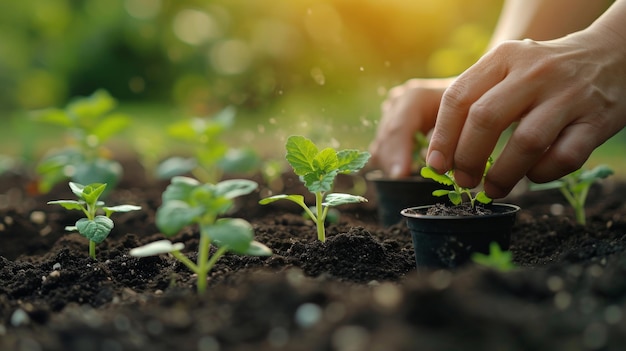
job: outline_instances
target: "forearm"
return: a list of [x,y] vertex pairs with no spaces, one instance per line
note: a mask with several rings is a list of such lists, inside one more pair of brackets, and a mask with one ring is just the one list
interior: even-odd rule
[[626,49],[626,0],[618,0],[589,27],[589,31],[598,32],[604,36],[615,50],[621,50],[623,53]]
[[606,10],[611,2],[604,0],[506,0],[503,6],[499,20],[489,45],[490,49],[505,40],[516,40],[528,38],[539,41],[558,38],[583,29],[588,26]]

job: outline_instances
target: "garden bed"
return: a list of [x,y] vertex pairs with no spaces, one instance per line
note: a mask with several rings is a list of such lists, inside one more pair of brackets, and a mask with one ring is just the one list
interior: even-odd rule
[[[116,226],[108,239],[98,246],[98,261],[89,258],[87,240],[75,234],[66,234],[63,228],[79,219],[80,212],[69,212],[45,202],[72,197],[65,183],[46,195],[28,195],[28,176],[16,172],[2,175],[0,185],[0,350],[118,351],[125,350],[187,350],[210,351],[237,350],[331,350],[346,351],[393,350],[623,350],[626,340],[626,227],[625,183],[609,179],[592,189],[588,202],[588,225],[575,224],[573,214],[557,191],[525,193],[506,200],[522,207],[513,231],[511,249],[518,269],[503,273],[472,264],[455,271],[416,271],[410,235],[403,222],[385,229],[378,224],[373,189],[368,189],[369,204],[343,205],[339,223],[328,225],[326,243],[317,242],[314,225],[301,217],[300,208],[282,202],[260,207],[256,202],[268,192],[261,183],[260,191],[239,200],[235,215],[253,223],[257,240],[275,251],[272,257],[245,257],[228,254],[219,261],[210,275],[208,292],[200,297],[195,291],[195,280],[186,267],[168,255],[138,259],[127,254],[131,248],[162,238],[153,221],[166,183],[146,180],[139,165],[127,164],[125,178],[107,200],[107,204],[137,204],[143,210],[115,215]],[[190,258],[197,249],[197,230],[191,228],[177,235],[175,240],[184,242]],[[306,193],[296,178],[289,174],[283,177],[289,193]],[[350,188],[352,179],[343,176],[337,187]]]

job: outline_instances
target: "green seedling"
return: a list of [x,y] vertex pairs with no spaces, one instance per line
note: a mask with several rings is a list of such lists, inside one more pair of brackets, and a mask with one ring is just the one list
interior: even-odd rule
[[[474,194],[471,189],[462,187],[457,184],[454,178],[454,171],[451,170],[443,174],[440,174],[430,167],[426,166],[421,169],[420,173],[422,177],[433,180],[443,185],[449,186],[453,186],[452,190],[444,189],[435,190],[431,195],[440,197],[447,195],[452,204],[457,205],[461,204],[463,201],[463,195],[465,195],[469,200],[472,207],[476,206],[476,202],[487,204],[492,201],[485,193],[484,191],[480,191]],[[494,161],[489,157],[483,175],[483,179],[493,162]]]
[[204,182],[214,183],[220,180],[223,173],[248,173],[258,168],[261,162],[258,154],[251,149],[233,149],[223,139],[225,132],[234,126],[235,111],[234,107],[227,107],[211,118],[194,118],[170,125],[167,133],[173,138],[185,142],[194,148],[192,157],[181,157],[177,156],[166,159],[157,168],[157,178],[166,179],[190,173],[197,179]]
[[[165,236],[170,237],[176,234],[184,227],[194,224],[198,225],[200,232],[199,252],[195,263],[180,252],[185,246],[181,243],[172,244],[169,240],[160,241],[130,250],[130,254],[137,257],[149,256],[168,253],[180,261],[197,275],[197,289],[200,294],[206,290],[208,273],[213,267],[219,258],[227,252],[256,256],[271,256],[271,250],[264,245],[253,240],[254,232],[251,224],[243,219],[235,218],[218,218],[230,210],[234,203],[233,199],[250,193],[256,189],[258,185],[254,181],[239,179],[226,180],[216,184],[202,183],[193,178],[177,176],[172,178],[171,182],[162,195],[162,204],[156,212],[156,224]],[[211,256],[210,248],[212,243],[218,247],[216,252]]]
[[351,149],[337,151],[331,148],[320,149],[310,140],[302,136],[289,136],[286,145],[287,152],[286,157],[287,161],[292,167],[295,173],[305,185],[308,190],[315,195],[315,207],[314,211],[307,206],[302,195],[277,195],[261,199],[259,203],[264,205],[280,200],[289,200],[299,205],[316,225],[318,240],[325,242],[325,221],[330,207],[351,203],[368,202],[364,197],[341,193],[328,193],[333,187],[334,181],[338,174],[349,174],[357,172],[366,164],[370,157],[369,153]]
[[35,118],[37,121],[63,127],[68,133],[68,142],[62,149],[56,150],[45,156],[36,169],[40,177],[38,184],[39,191],[46,194],[55,184],[70,179],[78,184],[107,183],[109,191],[116,186],[122,174],[122,166],[117,162],[110,159],[110,153],[104,146],[105,142],[126,128],[130,122],[130,118],[125,115],[112,112],[116,106],[116,100],[107,92],[103,90],[98,90],[90,96],[78,99],[68,104],[65,109],[47,109],[36,114]]
[[530,189],[534,191],[538,190],[559,189],[565,198],[575,211],[576,220],[579,224],[586,225],[586,219],[585,205],[588,193],[591,186],[594,182],[607,177],[614,173],[612,169],[606,165],[600,165],[590,170],[584,170],[580,169],[554,181],[542,184],[531,184]]
[[503,251],[500,246],[497,242],[491,242],[490,245],[489,255],[477,252],[472,254],[471,258],[475,263],[498,270],[504,272],[512,270],[516,268],[516,266],[512,260],[512,252],[508,251]]
[[414,136],[414,145],[413,158],[412,156],[413,162],[413,169],[415,172],[425,166],[426,166],[426,162],[423,156],[423,151],[428,149],[429,144],[429,140],[424,134],[420,132],[416,132]]
[[[69,210],[80,210],[85,214],[86,218],[82,218],[77,221],[74,226],[67,226],[64,230],[71,231],[77,231],[83,236],[89,239],[89,254],[92,258],[96,259],[96,245],[105,240],[110,233],[114,226],[114,222],[110,218],[113,213],[120,212],[127,212],[141,209],[140,206],[131,205],[105,206],[104,202],[99,200],[106,188],[108,184],[97,183],[86,185],[70,182],[69,187],[79,200],[61,200],[49,201],[48,204],[57,204]],[[99,215],[98,212],[104,212],[104,215]]]

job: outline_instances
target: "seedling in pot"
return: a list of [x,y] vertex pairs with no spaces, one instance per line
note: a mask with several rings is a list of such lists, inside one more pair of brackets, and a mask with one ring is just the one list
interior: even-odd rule
[[286,160],[292,167],[295,173],[305,185],[308,190],[315,195],[315,207],[312,211],[305,203],[303,195],[277,195],[261,199],[259,203],[264,205],[280,200],[289,200],[299,205],[316,225],[318,240],[323,242],[326,240],[324,224],[330,208],[344,204],[366,202],[365,197],[342,193],[327,193],[333,189],[334,181],[338,174],[349,174],[357,172],[366,164],[370,157],[370,153],[352,149],[348,149],[337,151],[329,147],[321,150],[310,140],[302,136],[290,136],[286,143]]
[[498,271],[505,272],[515,269],[516,267],[512,260],[512,252],[507,250],[503,251],[500,246],[497,242],[491,242],[489,248],[489,254],[480,253],[480,252],[473,253],[471,257],[474,262],[481,265],[498,270]]
[[[436,190],[431,194],[438,197],[447,195],[452,204],[457,205],[462,204],[464,194],[469,200],[472,208],[476,206],[476,202],[484,204],[489,204],[492,200],[486,195],[484,191],[480,191],[474,194],[471,189],[459,186],[454,179],[454,171],[451,170],[443,174],[439,174],[432,168],[427,166],[421,169],[420,173],[424,178],[431,179],[441,184],[448,186],[453,186],[452,190],[444,189]],[[494,161],[489,157],[483,174],[483,178]]]
[[554,181],[542,184],[531,184],[530,189],[533,190],[559,189],[565,198],[575,211],[576,220],[579,224],[586,225],[586,217],[585,204],[589,190],[592,184],[613,174],[613,170],[606,165],[600,165],[590,170],[584,170],[580,169]]
[[[68,226],[64,229],[68,231],[77,231],[83,236],[89,239],[89,254],[92,258],[96,259],[96,245],[105,240],[110,233],[114,226],[114,222],[110,218],[113,213],[118,212],[127,212],[141,209],[141,206],[129,205],[105,206],[104,202],[99,200],[106,188],[107,184],[97,183],[86,185],[70,182],[69,186],[73,193],[77,196],[78,200],[61,200],[49,201],[48,204],[57,204],[69,210],[80,210],[87,216],[78,220],[74,226]],[[99,215],[98,212],[104,212],[104,215]]]
[[[208,273],[219,259],[227,252],[256,256],[271,256],[271,250],[264,245],[253,240],[253,230],[252,225],[243,219],[235,218],[218,218],[229,210],[234,204],[234,198],[251,193],[257,188],[257,182],[241,179],[226,180],[215,184],[201,183],[195,179],[187,177],[178,176],[171,179],[171,183],[162,194],[162,204],[156,212],[156,225],[166,237],[170,237],[176,234],[183,228],[189,225],[197,224],[200,231],[200,240],[198,256],[195,263],[180,252],[185,245],[181,243],[172,244],[169,240],[158,241],[131,250],[130,254],[137,257],[151,256],[168,253],[180,261],[197,275],[197,289],[200,294],[206,290]],[[210,248],[212,243],[217,246],[217,251],[210,256]]]
[[109,191],[115,187],[122,175],[122,166],[117,162],[110,159],[110,151],[103,146],[107,140],[124,130],[130,124],[130,118],[125,115],[112,112],[116,105],[116,101],[110,94],[103,90],[98,90],[90,96],[78,99],[68,104],[64,110],[58,109],[48,109],[38,112],[35,117],[37,121],[62,127],[68,131],[69,141],[63,149],[54,151],[44,157],[37,167],[37,172],[40,176],[38,187],[40,192],[47,193],[55,184],[68,179],[80,184],[107,183]]
[[217,115],[210,118],[192,118],[169,126],[168,134],[175,139],[185,142],[193,148],[193,155],[187,158],[176,156],[166,159],[157,168],[157,178],[166,179],[191,173],[197,179],[203,182],[215,183],[221,179],[223,173],[247,173],[257,169],[260,165],[261,161],[257,153],[250,149],[240,149],[230,148],[228,144],[222,140],[226,131],[234,126],[235,108],[229,106],[220,111]]

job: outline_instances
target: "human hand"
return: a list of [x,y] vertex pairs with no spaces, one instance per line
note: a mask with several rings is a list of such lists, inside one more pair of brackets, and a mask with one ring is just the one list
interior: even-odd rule
[[387,99],[382,103],[382,116],[378,126],[376,137],[370,145],[370,152],[372,156],[372,163],[378,166],[389,177],[396,178],[409,175],[411,171],[411,166],[415,142],[415,134],[419,131],[426,135],[434,126],[442,95],[444,91],[452,81],[452,79],[411,79],[403,84],[393,88],[389,91]]
[[489,52],[451,84],[444,94],[427,156],[427,163],[441,173],[453,168],[457,184],[466,187],[476,187],[480,181],[486,161],[492,152],[502,132],[515,122],[519,122],[501,153],[486,175],[484,187],[488,197],[497,198],[507,195],[517,182],[526,175],[530,180],[539,183],[557,179],[581,167],[594,149],[623,128],[626,122],[626,51],[615,33],[597,29],[593,31],[582,31],[553,41],[537,42],[529,40],[504,42]]

